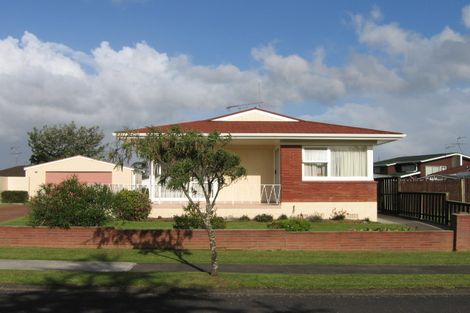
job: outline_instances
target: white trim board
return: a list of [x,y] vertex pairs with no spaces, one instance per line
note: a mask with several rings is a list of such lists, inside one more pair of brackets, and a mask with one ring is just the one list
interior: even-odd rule
[[[35,165],[28,166],[24,168],[25,170],[28,169],[36,168],[44,166],[61,162],[68,160],[75,159],[79,159],[77,158],[89,160],[96,162],[98,162],[109,165],[115,166],[117,165],[113,163],[100,160],[97,160],[92,158],[79,155],[78,155],[76,156],[75,156],[58,160],[47,162]],[[134,170],[133,168],[125,166],[122,167],[124,168]]]

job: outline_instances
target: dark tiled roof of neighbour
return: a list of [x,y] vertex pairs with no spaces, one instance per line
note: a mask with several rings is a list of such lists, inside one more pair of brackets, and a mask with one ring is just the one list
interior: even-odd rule
[[28,165],[19,165],[21,166],[17,166],[0,170],[0,177],[25,177],[25,172],[24,167]]
[[375,166],[387,165],[388,164],[411,163],[415,163],[420,162],[424,160],[436,158],[454,154],[456,153],[440,153],[438,154],[417,155],[409,156],[405,156],[379,161],[374,163]]
[[[161,131],[166,131],[176,126],[183,130],[193,130],[205,133],[216,131],[223,133],[261,133],[312,134],[372,134],[383,135],[387,134],[394,135],[402,135],[402,133],[356,127],[303,120],[263,110],[265,112],[297,120],[298,121],[214,121],[214,120],[228,115],[216,117],[210,119],[187,122],[153,126]],[[132,130],[132,132],[139,133],[147,133],[151,128],[151,126]]]

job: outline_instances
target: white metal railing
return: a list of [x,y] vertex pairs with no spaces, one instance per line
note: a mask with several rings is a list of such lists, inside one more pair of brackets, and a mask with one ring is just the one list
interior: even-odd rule
[[114,192],[118,192],[125,189],[130,190],[140,190],[144,191],[144,190],[148,189],[148,186],[140,184],[107,184],[108,187]]
[[[278,204],[280,203],[281,191],[281,184],[242,184],[234,184],[226,188],[221,191],[217,200],[218,203],[230,203],[235,204],[248,203],[252,204],[255,203]],[[163,202],[186,202],[187,198],[182,191],[171,190],[159,184],[151,185],[144,185],[140,184],[134,185],[116,184],[108,185],[113,192],[117,192],[124,189],[133,190],[154,190],[149,196],[152,201],[160,203]],[[191,182],[189,188],[189,189],[194,200],[200,201],[204,201],[205,199],[201,186],[195,182]]]
[[[158,202],[167,201],[186,201],[187,199],[183,191],[176,191],[165,187],[160,184],[155,184],[157,185],[153,185],[153,200]],[[189,191],[191,195],[194,200],[206,200],[201,186],[196,182],[190,182],[189,187]]]

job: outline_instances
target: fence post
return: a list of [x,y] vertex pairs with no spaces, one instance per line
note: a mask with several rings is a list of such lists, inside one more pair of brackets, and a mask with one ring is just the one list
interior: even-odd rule
[[420,195],[420,204],[419,206],[420,210],[419,215],[419,219],[423,220],[423,215],[424,199],[424,195],[422,192]]
[[396,181],[397,186],[396,187],[396,203],[397,209],[396,207],[397,213],[399,216],[401,212],[401,203],[400,199],[401,185],[401,179],[399,176]]

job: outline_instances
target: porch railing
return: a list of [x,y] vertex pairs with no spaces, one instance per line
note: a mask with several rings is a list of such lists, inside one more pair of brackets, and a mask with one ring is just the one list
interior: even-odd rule
[[[217,200],[218,203],[230,203],[234,204],[245,203],[256,203],[279,204],[281,200],[281,184],[235,184],[225,188],[221,191]],[[182,191],[175,191],[158,184],[150,186],[151,185],[130,185],[113,184],[108,185],[114,193],[124,189],[133,190],[153,190],[153,194],[149,194],[150,199],[155,202],[186,202],[187,198]],[[205,199],[201,186],[196,183],[190,183],[190,189],[193,199],[200,201],[204,201]]]

